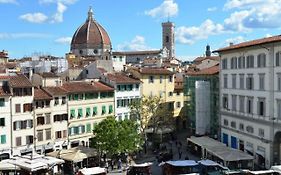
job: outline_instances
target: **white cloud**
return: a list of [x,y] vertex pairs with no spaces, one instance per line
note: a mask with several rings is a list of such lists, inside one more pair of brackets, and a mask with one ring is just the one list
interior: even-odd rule
[[42,38],[48,38],[52,35],[44,33],[0,33],[0,39],[16,39],[27,38],[31,39]]
[[272,35],[270,34],[266,34],[265,37],[272,37]]
[[38,13],[28,13],[20,16],[19,18],[26,21],[33,23],[41,23],[45,22],[48,18],[45,14],[37,12]]
[[244,26],[243,21],[249,16],[251,12],[250,12],[246,10],[242,10],[244,11],[240,11],[232,13],[228,19],[227,17],[224,21],[224,25],[226,29],[226,30],[238,32],[248,32],[250,29]]
[[58,38],[54,41],[57,43],[62,44],[70,44],[72,39],[72,37],[60,37],[62,38]]
[[134,37],[130,42],[126,42],[122,44],[117,45],[117,50],[147,50],[152,49],[146,45],[145,38],[142,36],[137,35],[136,37],[135,35],[135,39]]
[[217,7],[211,7],[207,9],[208,12],[212,12],[217,10]]
[[226,10],[236,8],[244,8],[250,6],[255,5],[261,2],[265,1],[267,0],[228,0],[226,4],[224,5],[224,9]]
[[0,3],[2,3],[9,4],[7,3],[13,4],[17,4],[19,3],[15,0],[0,0]]
[[178,4],[173,1],[175,0],[164,0],[162,4],[159,6],[149,10],[145,11],[145,15],[152,16],[150,17],[157,18],[164,18],[176,16],[178,13]]
[[225,45],[229,45],[230,43],[237,44],[243,42],[245,42],[246,41],[244,37],[240,36],[237,36],[237,37],[226,39],[225,43],[227,44]]
[[198,40],[207,39],[209,35],[215,35],[220,34],[224,32],[224,28],[223,25],[219,24],[215,24],[212,20],[208,19],[205,21],[198,27],[192,26],[194,27],[188,27],[182,26],[177,28],[175,36],[176,36],[176,40],[180,43],[185,44],[192,44]]
[[63,14],[66,10],[67,8],[63,3],[59,2],[57,4],[57,10],[55,14],[54,14],[52,18],[53,18],[51,21],[51,23],[56,23],[63,22]]

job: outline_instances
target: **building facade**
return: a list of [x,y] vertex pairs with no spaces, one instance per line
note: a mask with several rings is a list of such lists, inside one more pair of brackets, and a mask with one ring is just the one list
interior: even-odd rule
[[217,50],[221,57],[220,76],[220,98],[221,96],[220,111],[221,139],[223,143],[233,148],[241,150],[255,156],[255,163],[262,168],[270,168],[270,166],[280,163],[281,109],[281,68],[280,66],[281,36],[272,36],[274,37],[265,38],[242,43]]

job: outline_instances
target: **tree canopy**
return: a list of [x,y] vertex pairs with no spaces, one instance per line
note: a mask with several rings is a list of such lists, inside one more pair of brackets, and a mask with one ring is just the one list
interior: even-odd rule
[[138,132],[138,126],[136,122],[131,120],[117,121],[112,117],[108,117],[108,118],[99,123],[94,129],[93,131],[95,136],[93,140],[94,140],[93,146],[96,147],[102,151],[110,154],[111,155],[125,153],[130,153],[135,151],[139,149],[142,143],[142,140]]

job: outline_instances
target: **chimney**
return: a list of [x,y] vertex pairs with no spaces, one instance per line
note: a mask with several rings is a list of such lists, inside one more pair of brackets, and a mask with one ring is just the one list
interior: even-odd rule
[[230,41],[229,46],[233,46],[234,44],[235,43],[231,42]]

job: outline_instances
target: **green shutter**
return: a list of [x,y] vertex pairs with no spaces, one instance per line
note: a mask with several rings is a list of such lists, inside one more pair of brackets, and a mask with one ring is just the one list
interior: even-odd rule
[[93,110],[93,116],[97,115],[97,111],[98,113],[97,108],[98,107],[94,107]]
[[71,97],[73,96],[69,95],[68,96],[69,101],[73,100],[72,99]]
[[75,118],[75,109],[71,109],[70,112],[70,118]]
[[97,125],[96,121],[94,124],[93,122],[93,130]]
[[86,126],[86,132],[89,133],[91,132],[91,124],[89,122]]
[[88,108],[90,107],[86,108],[86,117],[90,116],[91,112],[90,108]]
[[6,142],[6,135],[1,135],[1,144],[5,144]]
[[106,106],[102,106],[102,114],[103,116],[106,112]]
[[111,104],[109,107],[109,113],[110,115],[113,111],[113,106]]
[[74,100],[78,100],[78,94],[74,94]]
[[83,117],[83,112],[82,108],[79,108],[78,111],[78,118],[79,118]]
[[0,107],[6,106],[5,105],[5,99],[4,98],[0,98]]

